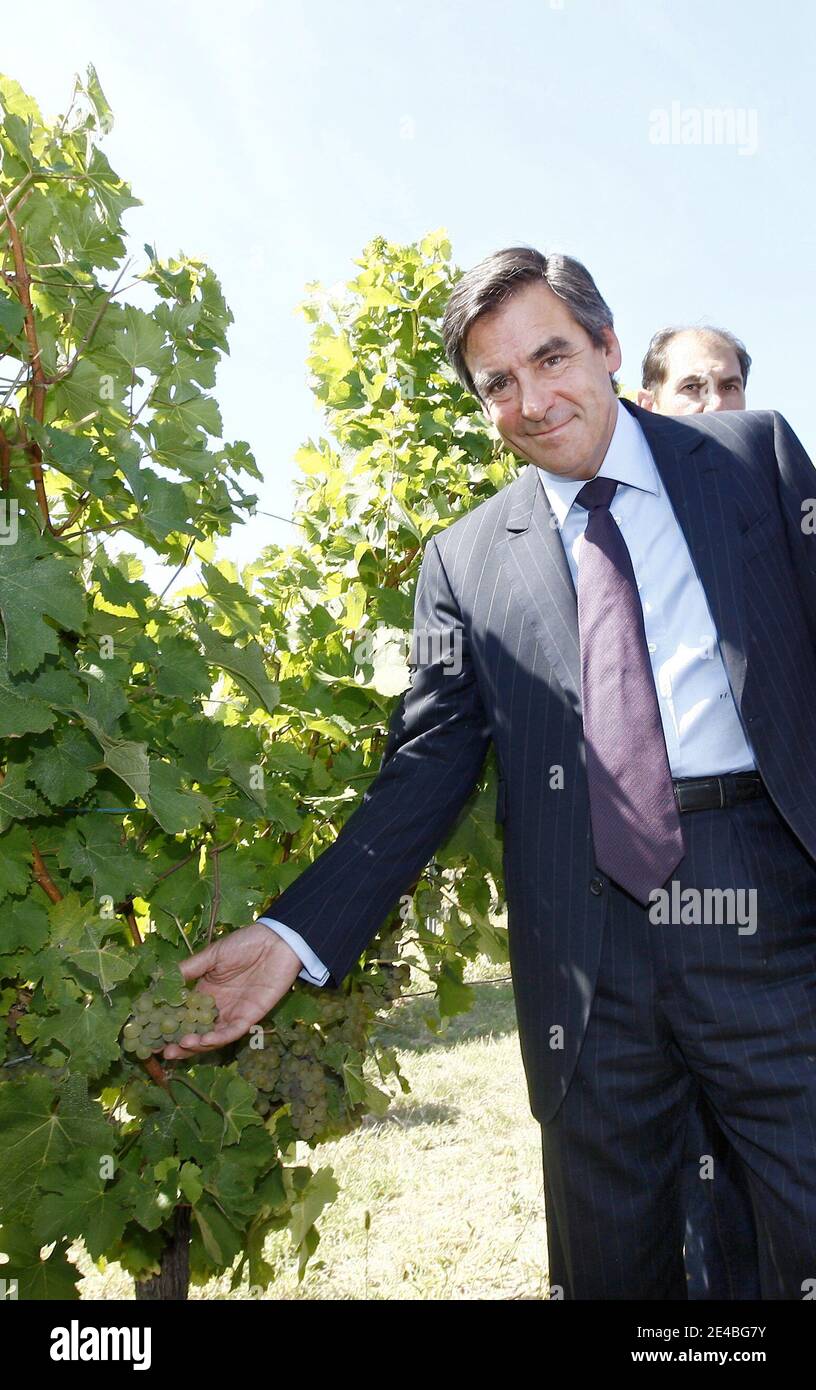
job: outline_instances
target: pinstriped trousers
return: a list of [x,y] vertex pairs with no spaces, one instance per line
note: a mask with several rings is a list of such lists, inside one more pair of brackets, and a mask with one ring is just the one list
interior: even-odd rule
[[[682,1183],[686,1216],[684,1248],[688,1300],[756,1300],[761,1296],[757,1264],[757,1246],[753,1208],[740,1161],[720,1129],[698,1087],[696,1102],[690,1110],[683,1164]],[[711,1178],[701,1182],[700,1164],[702,1155],[711,1155]]]
[[[741,922],[684,921],[656,924],[644,907],[611,882],[597,984],[585,1037],[567,1093],[553,1119],[541,1127],[552,1298],[615,1300],[684,1300],[688,1297],[683,1255],[685,1223],[681,1173],[691,1102],[698,1084],[747,1182],[756,1223],[760,1298],[794,1300],[816,1295],[816,863],[799,844],[767,796],[737,806],[683,815],[686,854],[673,875],[683,890],[725,889],[755,890],[755,931]],[[710,1181],[712,1155],[701,1155],[700,1181]]]

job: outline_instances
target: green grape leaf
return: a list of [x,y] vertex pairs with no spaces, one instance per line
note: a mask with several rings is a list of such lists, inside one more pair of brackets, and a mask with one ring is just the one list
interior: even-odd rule
[[26,1216],[38,1204],[39,1179],[48,1167],[67,1158],[74,1148],[110,1144],[110,1134],[98,1108],[89,1104],[87,1092],[87,1079],[81,1075],[71,1077],[58,1088],[55,1082],[37,1073],[21,1081],[0,1086],[0,1130],[3,1134],[3,1163],[0,1167],[0,1204],[6,1211],[14,1207],[21,1211],[20,1200],[24,1197]]
[[132,368],[145,367],[155,372],[162,371],[168,359],[168,351],[165,347],[165,329],[149,314],[129,305],[123,310],[123,327],[114,335],[113,350]]
[[[0,900],[11,894],[20,897],[26,893],[31,879],[32,863],[32,847],[29,835],[21,825],[13,824],[0,839]],[[0,951],[3,947],[4,937],[0,928]]]
[[[23,946],[32,952],[38,952],[49,940],[48,914],[44,903],[30,898],[9,901],[3,906],[2,926],[0,930],[0,955],[12,955]],[[12,878],[16,866],[12,859],[4,865],[3,873]],[[4,837],[0,855],[4,855],[6,838]]]
[[104,940],[109,930],[103,926],[91,926],[86,929],[78,945],[65,950],[66,958],[76,964],[82,971],[95,977],[98,981],[103,993],[108,994],[116,984],[127,978],[138,964],[134,952],[127,953],[110,942]]
[[59,1242],[44,1260],[40,1254],[40,1242],[32,1239],[30,1227],[21,1224],[0,1227],[0,1249],[7,1258],[1,1278],[9,1282],[16,1279],[18,1299],[50,1301],[74,1300],[79,1298],[76,1266],[68,1260],[65,1246]]
[[457,969],[449,963],[442,966],[436,979],[440,1012],[444,1017],[469,1012],[473,1005],[475,996],[472,986],[463,983],[461,976],[461,962]]
[[154,657],[154,662],[158,667],[156,678],[156,689],[160,694],[181,699],[190,703],[199,698],[206,698],[210,691],[211,683],[207,665],[194,643],[176,633],[162,639],[159,650]]
[[0,331],[8,339],[14,339],[22,330],[25,319],[25,313],[20,301],[0,290]]
[[100,761],[99,750],[81,730],[71,727],[59,735],[47,749],[42,749],[32,757],[29,767],[30,779],[53,806],[64,806],[66,802],[80,798],[95,784],[95,776],[88,770]]
[[62,835],[58,850],[58,862],[74,884],[81,884],[91,880],[95,898],[109,897],[118,903],[133,894],[142,894],[153,882],[152,870],[145,860],[120,844],[120,830],[116,822],[121,819],[117,815],[91,814],[75,818],[68,823]]
[[208,661],[228,673],[238,686],[255,702],[255,706],[273,714],[280,700],[279,686],[269,679],[265,670],[262,649],[251,639],[242,648],[226,641],[213,631],[195,623],[195,630]]
[[229,579],[214,565],[202,563],[202,572],[207,588],[208,596],[219,610],[229,621],[231,632],[259,634],[263,625],[259,603],[242,586]]
[[100,1166],[113,1157],[108,1153],[100,1154],[85,1150],[74,1154],[63,1164],[53,1166],[43,1176],[41,1184],[46,1194],[41,1200],[33,1227],[34,1234],[43,1246],[65,1236],[73,1239],[81,1237],[92,1259],[98,1259],[109,1250],[124,1231],[128,1216],[122,1205],[118,1184],[100,1176]]
[[27,820],[47,812],[47,805],[39,796],[34,789],[27,785],[28,768],[14,763],[9,770],[4,781],[0,785],[0,834],[4,831],[13,820]]
[[38,1035],[40,1047],[49,1042],[57,1043],[67,1052],[73,1073],[82,1075],[89,1079],[96,1077],[107,1070],[110,1064],[121,1058],[119,1033],[130,1012],[129,1000],[120,999],[111,1005],[97,999],[90,1003],[80,1000],[65,1004],[58,1012],[43,1019]]
[[50,926],[50,939],[67,952],[78,947],[88,927],[98,924],[97,904],[82,898],[77,891],[69,891],[57,902],[50,905],[47,913]]
[[182,775],[178,768],[169,763],[156,759],[150,759],[150,788],[148,802],[150,809],[163,829],[169,833],[177,833],[195,828],[204,821],[212,818],[213,808],[209,799],[202,794],[184,788]]
[[5,660],[0,659],[0,738],[18,737],[30,733],[41,733],[52,727],[56,719],[56,715],[46,702],[36,697],[23,682],[16,683],[11,680]]
[[103,749],[105,765],[128,785],[142,801],[149,805],[150,793],[150,761],[146,744],[125,740],[110,739],[103,731],[99,729],[97,737]]
[[59,653],[59,627],[75,632],[80,632],[85,616],[85,601],[83,591],[74,576],[76,562],[50,552],[38,535],[21,518],[16,543],[0,545],[0,614],[6,634],[8,667],[11,674],[35,671],[47,654]]
[[299,1253],[299,1265],[302,1270],[304,1263],[304,1247],[315,1223],[325,1208],[337,1198],[339,1189],[332,1170],[327,1167],[318,1169],[309,1175],[308,1181],[298,1196],[298,1200],[293,1203],[290,1226],[292,1243]]
[[201,1201],[192,1208],[191,1214],[197,1228],[203,1247],[213,1266],[219,1268],[228,1267],[241,1251],[241,1240],[237,1231],[211,1201]]

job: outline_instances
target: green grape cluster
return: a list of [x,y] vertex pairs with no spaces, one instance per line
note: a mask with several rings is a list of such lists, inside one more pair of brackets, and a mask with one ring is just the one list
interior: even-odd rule
[[382,1000],[390,1003],[402,997],[403,989],[410,984],[411,972],[408,963],[399,961],[401,925],[385,933],[379,938],[376,960],[376,973],[372,978],[372,985],[379,998],[379,1007],[383,1007]]
[[319,1095],[325,1071],[314,1056],[296,1054],[288,1050],[283,1043],[265,1038],[263,1047],[245,1047],[236,1055],[239,1074],[256,1087],[259,1093],[256,1104],[260,1114],[266,1114],[275,1106],[290,1102],[293,1127],[304,1138],[311,1137],[317,1127],[309,1119],[310,1099]]
[[307,1140],[327,1130],[329,1118],[329,1094],[327,1073],[322,1065],[316,1059],[287,1052],[281,1060],[279,1087],[290,1105],[292,1126],[302,1139]]
[[123,1031],[123,1047],[143,1060],[169,1043],[178,1041],[187,1034],[208,1032],[214,1025],[218,1012],[214,997],[195,989],[186,991],[186,996],[181,1004],[169,1004],[161,999],[156,992],[144,991],[134,1002],[134,1010]]
[[406,963],[392,963],[380,962],[380,969],[384,980],[383,997],[391,1002],[402,997],[404,987],[407,987],[410,982],[410,966]]
[[338,1021],[331,1029],[332,1041],[336,1040],[349,1046],[355,1050],[364,1053],[367,1045],[367,1033],[369,1021],[372,1015],[372,1010],[361,992],[355,992],[346,998],[343,1007],[343,1013]]
[[283,1047],[280,1043],[265,1037],[263,1048],[245,1046],[239,1051],[236,1058],[238,1071],[242,1077],[256,1087],[259,1092],[257,1107],[261,1114],[266,1114],[271,1108],[271,1096],[278,1088]]
[[278,1031],[275,1036],[265,1035],[263,1048],[246,1045],[235,1055],[239,1074],[257,1088],[256,1108],[263,1116],[282,1104],[288,1104],[291,1125],[298,1137],[308,1141],[318,1141],[348,1133],[360,1117],[348,1106],[343,1082],[322,1059],[327,1047],[339,1043],[360,1052],[366,1049],[368,1022],[373,1012],[363,990],[348,994],[326,991],[315,999],[318,1011],[316,1026],[298,1021]]

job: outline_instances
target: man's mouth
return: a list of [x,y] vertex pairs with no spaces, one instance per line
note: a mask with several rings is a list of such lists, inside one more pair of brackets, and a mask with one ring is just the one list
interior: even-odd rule
[[568,419],[555,426],[554,426],[547,430],[539,432],[529,437],[534,438],[545,437],[549,437],[563,429],[574,417],[569,417]]

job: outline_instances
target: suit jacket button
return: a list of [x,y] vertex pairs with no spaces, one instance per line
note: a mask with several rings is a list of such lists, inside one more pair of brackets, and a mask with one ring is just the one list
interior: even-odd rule
[[589,885],[591,893],[597,896],[602,894],[604,888],[604,884],[602,880],[598,878],[593,878]]

